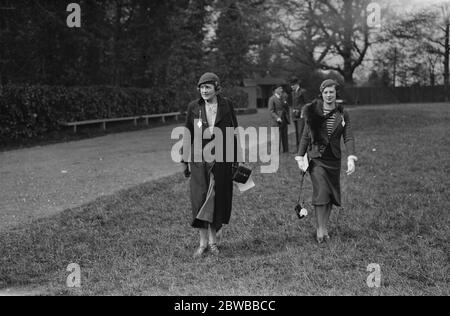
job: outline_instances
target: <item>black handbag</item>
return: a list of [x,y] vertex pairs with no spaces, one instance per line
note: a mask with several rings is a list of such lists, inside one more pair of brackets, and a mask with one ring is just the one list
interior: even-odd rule
[[[249,168],[245,166],[238,163],[233,163],[232,168],[232,180],[238,183],[243,184],[247,183],[252,173],[252,169]],[[232,115],[231,120],[234,128],[236,129],[236,125]],[[228,105],[232,114],[233,110],[229,104]]]
[[239,163],[234,163],[232,168],[233,172],[233,181],[237,182],[238,183],[243,184],[247,183],[252,173],[252,170],[249,168],[242,165],[237,164]]

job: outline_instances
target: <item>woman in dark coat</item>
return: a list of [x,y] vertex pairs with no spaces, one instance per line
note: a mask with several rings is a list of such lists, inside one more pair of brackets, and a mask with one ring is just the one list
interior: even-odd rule
[[[234,154],[230,162],[227,158],[227,134],[226,129],[238,126],[234,106],[231,101],[219,95],[220,89],[220,82],[218,76],[212,73],[206,73],[199,79],[198,86],[201,98],[190,103],[187,111],[186,128],[190,133],[190,163],[185,165],[185,175],[190,177],[190,195],[192,207],[192,227],[200,230],[200,245],[194,255],[195,258],[202,257],[208,250],[214,255],[219,255],[217,244],[216,234],[225,224],[229,224],[232,208],[233,188],[232,171],[233,161],[237,161]],[[211,151],[212,155],[223,153],[223,157],[218,157],[213,161],[206,160],[204,153],[194,154],[195,141],[200,141],[202,150],[215,138],[214,134],[212,139],[194,140],[195,137],[202,138],[203,133],[211,131],[213,127],[221,131],[223,138],[223,147],[221,152],[217,147]],[[231,144],[236,150],[236,143],[234,135]]]
[[[338,83],[333,80],[327,80],[322,83],[320,90],[323,97],[304,107],[303,116],[307,122],[296,159],[302,171],[306,172],[309,164],[309,171],[313,186],[313,196],[312,203],[315,207],[317,224],[317,240],[319,244],[329,240],[328,225],[333,205],[341,206],[341,189],[340,184],[341,162],[341,138],[343,138],[348,154],[348,166],[347,175],[355,173],[355,163],[358,159],[355,155],[355,145],[349,113],[336,103]],[[306,160],[305,154],[309,154]]]

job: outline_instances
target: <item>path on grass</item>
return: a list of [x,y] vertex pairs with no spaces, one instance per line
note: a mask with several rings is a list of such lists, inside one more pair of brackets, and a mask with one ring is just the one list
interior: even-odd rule
[[[11,151],[0,153],[0,231],[12,226],[55,214],[66,209],[80,206],[101,196],[112,194],[122,189],[175,174],[180,171],[180,165],[173,162],[170,155],[172,146],[177,142],[170,139],[174,125],[146,130],[115,134],[91,139]],[[267,110],[260,110],[258,114],[238,116],[240,126],[267,126],[269,115]]]

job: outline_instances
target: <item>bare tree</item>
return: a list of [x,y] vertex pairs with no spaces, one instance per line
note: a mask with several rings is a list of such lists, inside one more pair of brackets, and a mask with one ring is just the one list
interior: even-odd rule
[[311,67],[337,71],[344,79],[347,84],[354,85],[353,73],[362,64],[373,41],[373,37],[367,23],[367,16],[368,0],[290,0],[287,12],[288,17],[284,19],[282,26],[283,30],[282,34],[288,43],[287,51],[299,62]]
[[[443,63],[443,70],[444,84],[448,90],[450,83],[450,16],[448,3],[444,3],[440,5],[426,8],[414,14],[403,19],[392,27],[391,33],[393,37],[400,39],[408,40],[411,45],[415,45],[416,49],[420,49],[424,54],[428,55],[425,59],[429,64],[432,69],[436,69],[436,63],[441,59]],[[420,60],[415,61],[420,62]]]
[[279,10],[279,14],[285,18],[280,20],[279,31],[285,42],[283,46],[285,54],[291,58],[294,63],[298,63],[312,69],[316,68],[323,63],[332,46],[331,42],[323,37],[321,33],[321,29],[314,24],[311,17],[318,8],[318,2],[291,0],[286,2],[285,6]]

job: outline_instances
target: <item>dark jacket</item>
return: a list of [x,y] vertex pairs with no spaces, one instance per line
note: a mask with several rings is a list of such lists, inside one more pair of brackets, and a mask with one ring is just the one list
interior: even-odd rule
[[294,121],[298,121],[300,119],[302,110],[303,108],[306,103],[304,95],[305,91],[306,90],[300,89],[297,91],[292,91],[292,101],[293,119]]
[[304,156],[307,152],[310,159],[321,158],[328,146],[330,146],[331,152],[336,159],[341,159],[341,138],[343,136],[348,155],[355,155],[355,144],[349,113],[340,106],[338,108],[336,119],[332,135],[329,138],[325,120],[323,120],[323,100],[315,100],[314,102],[305,106],[303,111],[303,115],[306,120],[306,126],[301,141],[298,156]]
[[273,95],[269,100],[268,106],[271,116],[271,126],[275,127],[279,126],[278,122],[276,121],[280,118],[282,120],[282,124],[285,125],[290,124],[289,111],[289,106],[286,99],[282,97],[280,98],[275,95]]
[[[205,102],[201,99],[191,102],[188,107],[185,127],[191,132],[191,145],[192,147],[190,168],[191,166],[190,192],[193,218],[192,226],[198,228],[203,228],[204,223],[200,223],[195,219],[198,213],[205,201],[207,196],[209,184],[209,174],[210,170],[214,174],[215,182],[215,198],[214,221],[213,225],[216,229],[220,229],[223,224],[228,224],[230,220],[232,208],[233,187],[232,172],[232,162],[226,162],[227,152],[226,127],[237,127],[238,125],[233,103],[228,99],[218,96],[218,109],[215,127],[220,129],[224,137],[223,146],[223,162],[216,162],[212,164],[212,167],[204,162],[195,162],[193,149],[194,141],[195,129],[200,129],[197,121],[201,118],[202,123],[201,130],[202,134],[208,128],[208,124],[206,115]],[[202,150],[203,148],[213,140],[202,140]],[[236,141],[233,139],[235,150],[234,158],[236,159]]]

